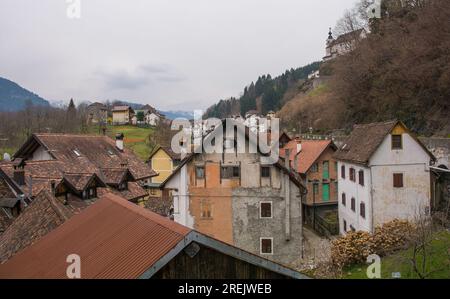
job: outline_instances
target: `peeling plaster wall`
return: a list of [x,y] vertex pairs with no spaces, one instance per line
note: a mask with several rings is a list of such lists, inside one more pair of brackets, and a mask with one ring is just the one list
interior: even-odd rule
[[[286,239],[286,228],[285,224],[286,216],[286,201],[284,198],[284,185],[281,189],[269,188],[265,187],[256,189],[240,188],[233,189],[233,229],[235,246],[251,252],[260,255],[260,238],[273,238],[273,255],[261,255],[271,260],[285,264],[293,263],[301,259],[302,249],[302,226],[301,203],[298,187],[290,181],[290,211],[291,215],[290,224],[291,235],[289,240]],[[269,219],[260,219],[260,202],[272,202],[273,217]]]

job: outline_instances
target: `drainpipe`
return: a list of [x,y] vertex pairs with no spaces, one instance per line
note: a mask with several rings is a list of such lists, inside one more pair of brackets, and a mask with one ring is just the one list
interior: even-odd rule
[[[289,174],[286,174],[285,177],[285,222],[286,240],[289,241],[291,237],[290,218],[290,181]],[[289,172],[290,170],[290,150],[286,148],[285,153],[285,166]]]

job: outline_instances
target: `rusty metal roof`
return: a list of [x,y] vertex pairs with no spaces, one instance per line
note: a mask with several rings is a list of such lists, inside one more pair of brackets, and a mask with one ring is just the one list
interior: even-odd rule
[[74,216],[63,225],[59,227],[31,246],[20,252],[7,262],[0,266],[0,278],[67,278],[66,271],[69,264],[65,261],[70,254],[78,254],[81,259],[81,278],[138,278],[147,270],[170,251],[192,231],[190,229],[133,204],[113,194],[107,194],[83,212]]

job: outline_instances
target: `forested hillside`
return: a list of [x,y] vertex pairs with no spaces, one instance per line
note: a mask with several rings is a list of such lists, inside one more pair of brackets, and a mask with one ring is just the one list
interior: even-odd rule
[[369,32],[366,38],[358,42],[352,52],[320,65],[321,79],[314,82],[305,79],[309,73],[320,66],[316,63],[284,74],[274,79],[269,76],[260,77],[257,82],[245,88],[243,95],[239,98],[220,102],[209,109],[206,116],[222,117],[255,109],[263,114],[272,109],[277,111],[284,128],[303,132],[311,129],[320,133],[326,133],[336,129],[350,130],[355,123],[364,123],[394,119],[400,119],[413,130],[423,135],[435,135],[448,137],[450,133],[450,0],[383,0],[381,19],[368,19],[366,12],[370,1],[362,0],[353,10],[346,13],[336,26],[335,33],[342,34],[363,27]]
[[288,95],[290,90],[294,89],[299,86],[299,81],[304,80],[314,71],[318,70],[320,63],[316,62],[309,65],[295,69],[288,70],[283,74],[273,79],[270,74],[261,76],[254,82],[244,88],[244,90],[240,98],[231,98],[227,100],[222,100],[218,103],[210,107],[205,113],[205,117],[215,117],[222,118],[238,114],[245,115],[245,113],[251,110],[256,110],[263,115],[272,110],[277,111],[289,100]]

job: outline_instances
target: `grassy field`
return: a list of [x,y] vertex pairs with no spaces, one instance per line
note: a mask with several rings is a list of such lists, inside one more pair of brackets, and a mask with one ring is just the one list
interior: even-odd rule
[[[124,142],[126,147],[134,151],[140,158],[144,160],[148,159],[151,150],[148,144],[148,138],[153,132],[153,128],[141,128],[133,126],[107,126],[107,135],[114,139],[117,132],[118,133],[122,133],[126,136]],[[88,134],[102,134],[102,133],[98,126],[91,126],[88,130]]]
[[[434,272],[427,278],[438,279],[450,279],[450,266],[449,262],[450,254],[450,231],[443,231],[445,232],[438,233],[432,243],[431,252],[427,262],[427,272]],[[401,273],[401,278],[406,279],[415,279],[419,278],[416,273],[413,272],[411,264],[408,260],[412,255],[412,250],[404,250],[393,255],[382,258],[381,270],[383,279],[388,279],[392,278],[392,273]],[[367,279],[366,273],[367,267],[366,265],[358,265],[346,269],[343,278],[346,279]]]

